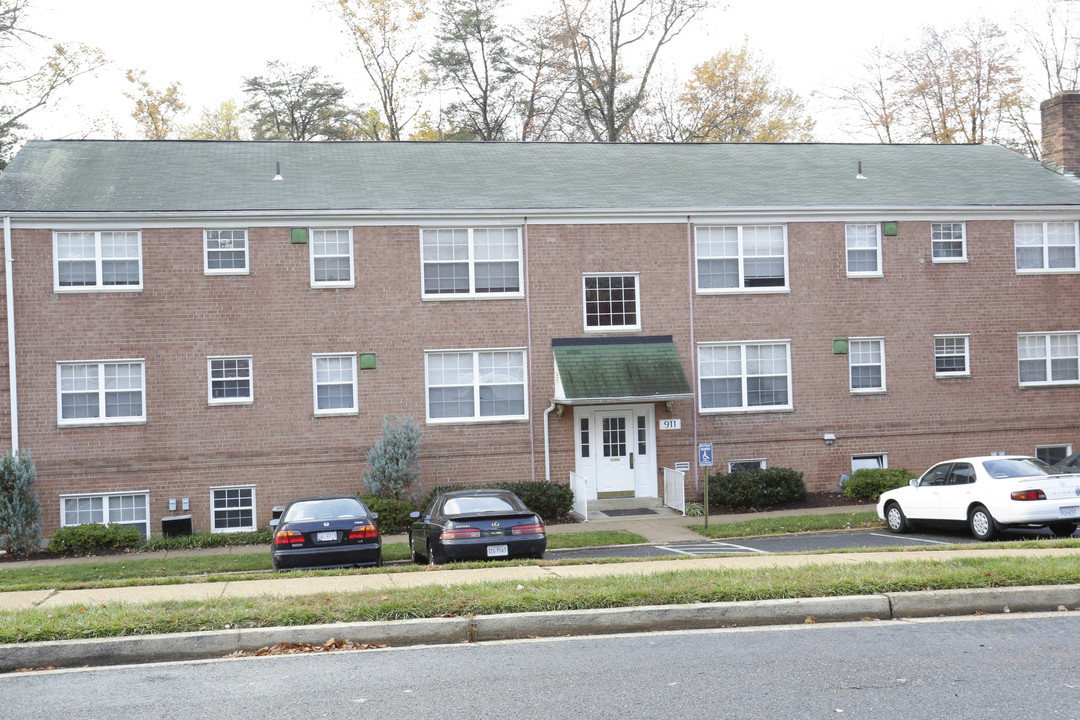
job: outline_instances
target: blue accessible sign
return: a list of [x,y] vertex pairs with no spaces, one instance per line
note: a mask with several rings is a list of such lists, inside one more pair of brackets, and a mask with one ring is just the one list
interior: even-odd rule
[[699,443],[698,447],[699,455],[699,466],[704,467],[709,467],[713,465],[713,448],[712,443]]

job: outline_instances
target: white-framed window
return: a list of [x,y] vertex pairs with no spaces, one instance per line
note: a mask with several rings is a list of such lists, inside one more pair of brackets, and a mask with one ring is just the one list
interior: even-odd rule
[[638,299],[638,273],[597,273],[583,275],[583,302],[585,331],[636,330],[641,329],[640,314]]
[[211,487],[211,531],[217,533],[252,531],[256,529],[255,514],[255,485],[246,485],[242,486]]
[[144,398],[145,378],[145,365],[142,359],[127,360],[64,362],[57,363],[57,401],[58,423],[62,425],[101,424],[146,422]]
[[845,226],[846,257],[847,277],[883,277],[881,242],[881,226],[877,223],[873,224],[849,224]]
[[699,410],[704,413],[721,412],[792,410],[790,359],[790,340],[734,343],[701,343],[698,348],[699,380]]
[[704,226],[695,228],[695,240],[697,291],[701,293],[760,292],[779,292],[788,290],[787,225],[749,225],[745,226]]
[[935,377],[958,377],[970,375],[968,335],[939,335],[934,338]]
[[204,273],[208,275],[240,275],[249,273],[248,254],[248,238],[246,229],[205,229],[204,234]]
[[933,263],[966,262],[966,225],[962,222],[952,222],[950,223],[931,223],[932,259]]
[[740,470],[752,470],[767,469],[766,458],[757,458],[755,459],[733,460],[728,462],[728,474]]
[[886,388],[884,338],[850,338],[849,343],[849,388],[852,393],[869,393],[884,392]]
[[316,415],[330,415],[353,414],[358,413],[357,386],[357,353],[330,353],[314,354],[312,359],[314,392],[314,411]]
[[491,350],[429,351],[425,353],[427,421],[432,423],[447,422],[478,421],[482,422],[527,419],[526,389],[527,385],[525,351],[521,349],[495,349]]
[[252,376],[252,355],[241,356],[213,356],[207,358],[208,383],[208,401],[210,405],[233,404],[249,404],[253,402]]
[[310,259],[311,287],[336,288],[354,287],[353,258],[353,238],[351,229],[321,229],[311,228],[309,241]]
[[66,527],[90,523],[124,525],[137,527],[147,539],[150,533],[149,516],[149,490],[134,492],[106,493],[71,495],[61,495],[61,525]]
[[1015,264],[1017,274],[1074,272],[1080,270],[1080,240],[1077,222],[1015,222],[1014,226]]
[[1072,385],[1080,383],[1080,333],[1073,332],[1069,333],[1027,334],[1018,334],[1018,369],[1020,386]]
[[445,228],[421,230],[422,297],[426,299],[489,298],[521,297],[523,293],[521,231],[516,228]]
[[141,231],[57,231],[53,233],[54,267],[54,292],[112,291],[142,291]]
[[1056,445],[1044,445],[1036,446],[1036,458],[1046,463],[1052,465],[1068,457],[1073,452],[1071,444],[1058,444]]
[[888,468],[887,453],[872,453],[870,454],[860,454],[851,456],[851,468],[852,472],[861,469],[881,469]]

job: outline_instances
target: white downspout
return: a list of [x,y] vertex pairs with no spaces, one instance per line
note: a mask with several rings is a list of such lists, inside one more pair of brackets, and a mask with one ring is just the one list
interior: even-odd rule
[[4,216],[4,222],[5,292],[9,372],[10,394],[11,428],[11,453],[19,452],[17,381],[13,289],[13,260],[11,234],[11,221],[10,216]]
[[549,432],[549,413],[556,408],[556,403],[552,401],[550,406],[544,412],[544,440],[545,462],[545,477],[547,482],[551,483],[550,453]]

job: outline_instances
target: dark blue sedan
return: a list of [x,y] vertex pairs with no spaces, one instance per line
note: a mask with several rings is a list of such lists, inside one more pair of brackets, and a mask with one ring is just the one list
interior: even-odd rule
[[279,519],[270,522],[276,529],[271,549],[273,570],[360,566],[378,566],[382,565],[381,538],[374,522],[376,517],[359,498],[352,496],[327,496],[294,500],[286,506]]
[[414,520],[409,531],[409,542],[413,563],[440,564],[447,561],[513,558],[542,558],[546,548],[546,531],[541,518],[527,508],[514,493],[504,490],[462,490],[438,494],[424,513],[414,512],[410,515]]

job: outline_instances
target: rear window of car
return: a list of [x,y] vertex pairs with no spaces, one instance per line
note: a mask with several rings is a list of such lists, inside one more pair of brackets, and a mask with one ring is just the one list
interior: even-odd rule
[[1052,475],[1061,474],[1045,463],[1034,458],[1008,458],[1010,459],[988,460],[983,462],[983,467],[992,478],[1001,479]]
[[363,517],[367,516],[366,507],[358,501],[347,498],[307,501],[291,504],[282,522],[296,522],[342,518]]
[[447,515],[456,515],[476,513],[517,511],[526,509],[511,498],[502,496],[486,496],[482,497],[469,497],[451,498],[445,501],[443,511]]

